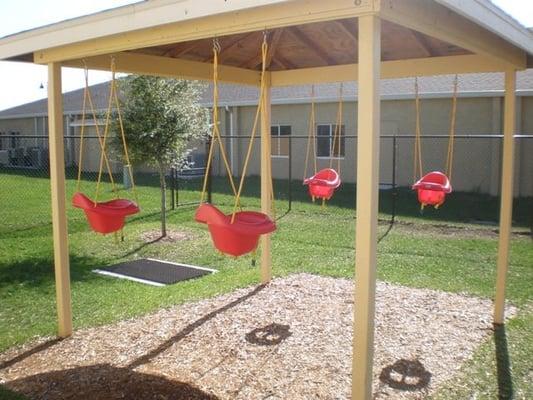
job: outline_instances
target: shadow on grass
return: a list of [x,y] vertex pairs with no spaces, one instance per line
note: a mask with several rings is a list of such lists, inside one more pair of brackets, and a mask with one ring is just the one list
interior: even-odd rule
[[138,372],[128,368],[120,368],[105,364],[99,364],[88,366],[42,373],[8,382],[8,388],[16,393],[20,393],[32,398],[41,398],[44,393],[47,400],[68,400],[89,399],[93,400],[130,399],[144,400],[151,399],[188,400],[218,400],[216,396],[205,392],[187,383],[169,379],[161,376]]
[[510,363],[505,325],[501,324],[494,324],[494,340],[496,356],[496,362],[498,386],[498,397],[500,400],[513,398],[513,382]]
[[[468,222],[497,223],[499,216],[499,197],[477,193],[456,192],[446,197],[446,203],[437,210],[427,207],[422,217],[426,219],[459,222]],[[416,193],[407,187],[399,187],[395,193],[391,190],[381,190],[379,196],[379,209],[381,213],[392,214],[393,206],[393,197],[396,196],[396,215],[406,217],[421,217],[420,208]],[[515,199],[513,207],[513,221],[520,226],[530,226],[533,222],[533,197]],[[328,204],[332,206],[353,210],[356,203],[356,184],[343,183]],[[217,195],[232,195],[231,190],[224,177],[215,177],[212,184],[213,202],[217,203]],[[300,181],[294,180],[292,184],[292,201],[294,202],[311,203],[306,187],[302,185]],[[251,197],[260,198],[260,181],[258,177],[252,176],[247,179],[243,197]],[[276,199],[283,200],[288,200],[288,180],[275,180],[274,185]],[[298,207],[293,202],[292,208]]]
[[187,326],[175,335],[160,345],[160,346],[129,364],[129,368],[134,369],[148,362],[171,347],[176,343],[182,340],[192,333],[195,330],[218,315],[235,307],[258,293],[266,287],[265,285],[259,285],[254,290],[219,308],[205,315]]
[[[47,287],[53,284],[55,279],[52,253],[49,257],[36,257],[23,259],[15,262],[0,262],[0,288],[12,286],[16,285],[31,288]],[[108,265],[110,261],[106,261],[92,257],[82,257],[70,255],[70,273],[72,282],[89,280],[103,279],[91,271],[95,268]]]

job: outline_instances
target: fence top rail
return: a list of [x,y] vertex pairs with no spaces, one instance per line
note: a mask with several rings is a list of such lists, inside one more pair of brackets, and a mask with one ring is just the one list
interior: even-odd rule
[[[504,135],[498,134],[466,134],[460,135],[455,135],[455,138],[464,139],[500,139],[504,137]],[[15,138],[20,139],[43,139],[48,140],[48,136],[38,135],[0,135],[0,139],[4,138],[5,139]],[[407,139],[411,138],[415,138],[415,135],[405,134],[382,134],[381,138],[403,138]],[[435,139],[448,138],[448,134],[432,134],[428,135],[422,135],[422,139]],[[251,135],[222,135],[219,137],[229,139],[233,138],[238,139],[247,139],[251,138]],[[309,135],[287,135],[285,136],[279,136],[279,138],[307,139]],[[533,139],[533,135],[516,134],[513,138],[520,139]],[[74,135],[64,136],[64,139],[81,139],[81,136]],[[342,137],[349,139],[354,139],[358,137],[357,135],[343,135]],[[84,135],[83,139],[98,139],[98,136],[88,136]],[[258,139],[261,137],[255,136],[254,139]],[[324,136],[325,139],[330,136]]]
[[[454,134],[455,138],[464,139],[501,139],[505,136],[500,134],[496,135],[490,135],[482,134],[478,135],[474,134],[467,134],[465,135],[455,135]],[[399,134],[396,135],[392,134],[384,134],[379,136],[382,138],[403,138],[401,139],[415,138],[415,135]],[[422,139],[444,139],[450,137],[446,134],[440,134],[436,135],[422,135]],[[222,135],[219,137],[223,138],[248,139],[252,137],[249,135]],[[277,136],[277,138],[307,139],[309,137],[306,135],[289,135],[283,136]],[[533,139],[533,135],[514,135],[514,138],[523,139]],[[354,139],[358,137],[357,135],[342,135],[342,137],[349,139]],[[260,139],[260,137],[255,136],[254,139]],[[323,136],[324,138],[328,138],[330,136]],[[320,136],[315,137],[320,139]]]

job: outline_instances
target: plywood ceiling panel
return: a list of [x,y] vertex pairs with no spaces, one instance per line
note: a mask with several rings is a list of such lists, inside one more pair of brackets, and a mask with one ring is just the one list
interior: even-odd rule
[[[356,63],[357,59],[358,32],[357,19],[344,19],[335,21],[321,22],[278,29],[267,33],[270,51],[267,62],[268,69],[272,71]],[[434,57],[471,54],[466,50],[393,23],[382,21],[382,61],[389,61],[401,59]],[[261,69],[261,44],[264,32],[249,32],[217,38],[221,48],[219,59],[220,64],[256,70]],[[139,53],[207,62],[212,62],[213,39],[204,39],[181,43],[134,50]]]

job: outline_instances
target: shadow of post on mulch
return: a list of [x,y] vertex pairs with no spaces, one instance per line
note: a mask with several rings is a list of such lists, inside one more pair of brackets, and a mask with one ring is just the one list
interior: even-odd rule
[[121,399],[152,400],[157,393],[157,398],[172,400],[220,400],[217,396],[205,392],[189,384],[159,376],[133,371],[131,369],[114,367],[107,364],[99,364],[89,366],[48,372],[10,381],[7,386],[10,390],[32,398],[39,398],[46,392],[46,400],[74,400],[85,399],[98,400]]
[[496,358],[497,377],[498,385],[498,399],[513,399],[513,383],[510,362],[506,333],[506,329],[504,324],[494,324],[494,339]]
[[128,368],[134,369],[148,362],[181,340],[182,340],[190,334],[196,329],[215,317],[219,314],[224,312],[242,303],[255,295],[265,288],[267,285],[259,285],[254,290],[219,308],[205,315],[187,326],[175,335],[150,352],[142,356],[128,365]]
[[420,390],[428,386],[431,379],[431,373],[427,371],[421,362],[418,360],[401,359],[383,368],[379,377],[380,381],[386,384],[392,388],[404,391],[415,391]]
[[56,339],[51,339],[44,342],[36,346],[31,348],[24,352],[16,356],[11,359],[0,362],[0,370],[7,368],[35,354],[48,349],[63,340],[62,338],[54,338]]

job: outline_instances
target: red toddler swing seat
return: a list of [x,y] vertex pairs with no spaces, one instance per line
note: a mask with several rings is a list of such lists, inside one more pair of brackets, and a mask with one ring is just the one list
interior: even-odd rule
[[421,206],[431,205],[437,208],[444,203],[446,194],[452,193],[452,188],[449,179],[444,173],[438,171],[434,171],[425,175],[412,186],[412,190],[417,190],[418,200],[421,204]]
[[320,171],[311,177],[304,180],[303,184],[308,186],[309,194],[314,198],[318,198],[328,200],[331,198],[336,188],[340,187],[341,181],[339,174],[333,169],[329,168],[325,168]]
[[115,232],[123,228],[125,224],[125,217],[131,215],[138,213],[140,210],[135,202],[125,199],[119,199],[103,202],[94,202],[82,193],[78,192],[73,195],[72,202],[73,206],[83,210],[92,229],[97,232],[104,234]]
[[253,251],[257,248],[260,235],[270,233],[276,230],[276,225],[267,215],[259,212],[247,211],[236,212],[233,224],[232,221],[232,214],[226,215],[213,205],[205,203],[200,205],[195,214],[195,221],[207,224],[215,247],[222,252],[237,257]]

